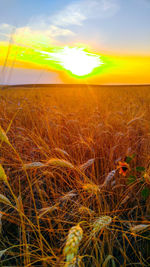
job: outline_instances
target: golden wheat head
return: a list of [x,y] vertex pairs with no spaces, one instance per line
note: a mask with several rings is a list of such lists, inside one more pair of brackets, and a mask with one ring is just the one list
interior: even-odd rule
[[83,231],[79,224],[75,226],[70,229],[69,232],[64,250],[63,252],[66,258],[66,261],[69,262],[73,260],[73,259],[77,254],[79,246],[80,240],[81,242],[83,235]]

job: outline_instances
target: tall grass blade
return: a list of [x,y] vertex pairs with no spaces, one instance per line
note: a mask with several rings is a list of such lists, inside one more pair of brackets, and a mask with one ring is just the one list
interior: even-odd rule
[[0,235],[2,231],[2,219],[1,221],[2,217],[2,213],[0,213]]
[[7,250],[8,249],[3,249],[5,250],[1,250],[0,253],[0,258],[4,255]]
[[[109,266],[116,267],[115,260],[114,262],[114,257],[112,255],[108,255],[105,260],[103,264],[102,263],[102,267],[108,267]],[[108,265],[109,262],[111,262],[111,265]]]
[[57,209],[57,205],[54,205],[54,206],[43,208],[39,211],[39,218],[43,217],[45,214],[50,213]]
[[1,164],[0,165],[0,181],[4,181],[2,182],[7,183],[7,177],[3,168]]
[[0,202],[7,205],[12,206],[12,205],[8,198],[1,194],[0,195]]
[[0,141],[2,142],[6,142],[4,143],[10,144],[9,140],[5,132],[0,125]]

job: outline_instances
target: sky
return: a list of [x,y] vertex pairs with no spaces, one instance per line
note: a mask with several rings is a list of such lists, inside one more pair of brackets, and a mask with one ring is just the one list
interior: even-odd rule
[[104,84],[133,84],[150,83],[150,0],[54,0],[0,0],[0,84],[48,83],[81,83]]

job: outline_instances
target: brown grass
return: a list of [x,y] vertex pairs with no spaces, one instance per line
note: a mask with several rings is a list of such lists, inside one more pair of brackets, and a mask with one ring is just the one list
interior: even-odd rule
[[[110,266],[149,266],[150,217],[150,196],[142,199],[141,190],[146,184],[149,189],[150,151],[150,86],[131,86],[108,87],[81,86],[67,88],[63,86],[31,88],[23,87],[0,89],[0,124],[1,128],[0,153],[0,163],[4,171],[5,183],[0,179],[1,198],[6,201],[0,201],[0,223],[2,227],[0,245],[1,266],[83,266],[87,267]],[[137,179],[135,183],[127,184],[127,176],[122,176],[117,168],[117,163],[133,153],[137,154],[130,164],[131,170],[140,165],[145,167],[147,177],[143,183],[139,182],[142,174],[135,173]],[[72,262],[68,263],[63,253],[70,229],[79,224],[83,231],[83,235],[77,254]],[[109,222],[102,226],[102,221],[106,218],[110,218]]]

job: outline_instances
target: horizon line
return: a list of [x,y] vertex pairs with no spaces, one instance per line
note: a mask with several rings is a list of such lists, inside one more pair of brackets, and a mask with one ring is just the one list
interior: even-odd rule
[[17,87],[22,86],[26,87],[35,86],[33,87],[40,86],[44,87],[51,86],[61,86],[59,87],[68,86],[66,87],[71,86],[78,86],[76,87],[83,86],[96,86],[94,87],[101,86],[105,87],[108,86],[112,87],[115,86],[132,86],[130,87],[135,86],[150,86],[150,83],[134,84],[92,84],[80,83],[82,84],[78,83],[46,83],[42,84],[42,83],[37,84],[31,83],[32,84],[28,83],[30,84],[4,84],[6,85],[1,84],[0,87],[0,88],[3,87],[3,88],[8,87]]

